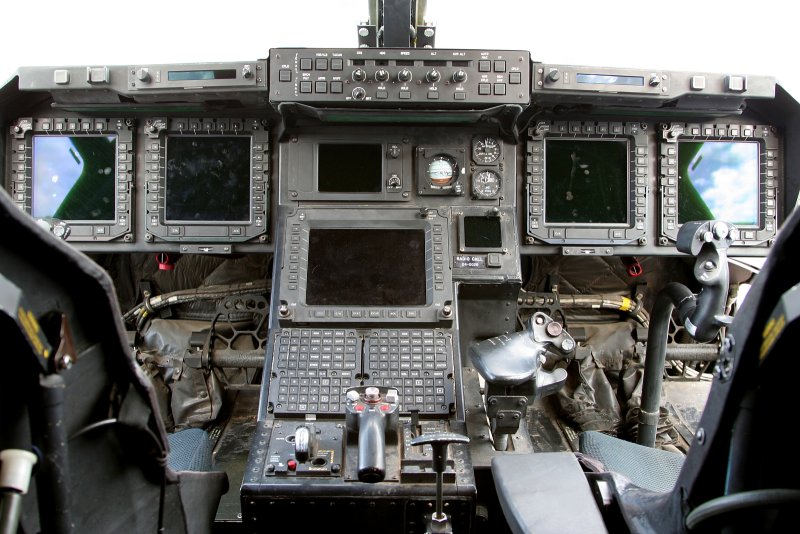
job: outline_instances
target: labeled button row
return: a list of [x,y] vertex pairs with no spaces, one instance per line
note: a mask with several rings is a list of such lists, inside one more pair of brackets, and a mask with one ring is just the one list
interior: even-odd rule
[[310,58],[300,58],[300,69],[304,71],[317,70],[336,70],[340,71],[343,70],[343,58],[318,58],[314,59]]
[[339,81],[330,81],[332,82],[320,81],[314,82],[308,81],[300,82],[300,93],[313,93],[323,94],[328,93],[341,94],[343,91],[343,82]]

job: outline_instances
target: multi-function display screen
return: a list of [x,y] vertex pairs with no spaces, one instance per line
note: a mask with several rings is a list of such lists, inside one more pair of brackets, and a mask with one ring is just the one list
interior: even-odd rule
[[165,222],[246,222],[250,221],[251,157],[251,137],[219,137],[169,136],[166,145],[165,202]]
[[382,191],[383,171],[382,173],[383,155],[382,144],[342,144],[334,143],[328,144],[322,143],[318,145],[317,164],[318,191],[332,193],[376,193]]
[[753,226],[758,225],[759,209],[759,144],[755,142],[709,141],[679,141],[678,148],[679,179],[678,186],[678,222],[681,224],[692,221],[709,220],[722,220],[736,225]]
[[33,136],[32,187],[32,217],[50,217],[67,221],[98,221],[111,222],[115,221],[116,171],[117,136],[62,135],[44,136]]
[[501,222],[499,217],[471,216],[464,216],[464,246],[470,248],[502,248]]
[[624,224],[628,222],[629,210],[629,149],[627,140],[565,139],[545,139],[545,223]]
[[356,306],[420,306],[427,304],[426,281],[425,230],[419,229],[311,228],[309,234],[306,305]]

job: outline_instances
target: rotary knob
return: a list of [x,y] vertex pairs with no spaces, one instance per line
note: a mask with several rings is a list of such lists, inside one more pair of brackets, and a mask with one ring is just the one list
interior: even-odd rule
[[553,69],[547,74],[546,79],[546,81],[550,83],[554,83],[558,81],[560,79],[561,75],[558,69]]
[[361,87],[355,87],[352,91],[352,96],[354,100],[364,100],[366,97],[366,91]]
[[150,74],[149,73],[149,69],[145,68],[140,68],[138,69],[137,69],[135,74],[137,79],[142,82],[149,82],[151,78]]
[[407,82],[411,80],[412,76],[412,72],[408,69],[403,69],[398,72],[398,73],[397,77],[399,82]]
[[458,83],[463,83],[467,78],[467,73],[463,70],[460,69],[455,72],[454,72],[452,76],[453,82]]
[[426,78],[428,82],[434,83],[439,81],[441,78],[441,74],[437,70],[433,69],[426,74]]
[[375,77],[376,81],[380,82],[384,82],[388,80],[389,78],[389,73],[386,69],[380,68],[382,69],[377,70],[375,74]]
[[352,74],[352,78],[354,81],[361,82],[365,81],[367,76],[365,71],[363,69],[359,68],[355,70],[354,70]]

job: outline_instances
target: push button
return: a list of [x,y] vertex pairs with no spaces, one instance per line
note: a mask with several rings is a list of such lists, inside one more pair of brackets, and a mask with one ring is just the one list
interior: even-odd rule
[[300,62],[300,66],[301,70],[307,71],[308,70],[312,70],[313,63],[311,58],[301,58]]
[[291,82],[292,78],[292,71],[288,69],[281,69],[279,72],[279,81],[284,82]]

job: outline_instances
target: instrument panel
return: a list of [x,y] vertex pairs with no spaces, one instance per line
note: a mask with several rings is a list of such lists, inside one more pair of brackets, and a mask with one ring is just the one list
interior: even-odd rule
[[[443,210],[451,225],[452,267],[498,263],[459,255],[483,249],[493,254],[674,255],[679,225],[698,218],[727,220],[739,228],[735,246],[744,255],[765,255],[783,217],[783,158],[780,128],[741,112],[742,99],[763,99],[775,94],[768,78],[542,65],[520,51],[361,49],[272,49],[268,61],[223,64],[86,67],[86,83],[77,75],[82,69],[22,68],[22,86],[49,93],[59,114],[44,106],[10,122],[5,185],[15,202],[57,236],[86,251],[168,251],[186,253],[231,253],[275,250],[284,217],[279,208],[364,206],[373,209]],[[681,102],[680,121],[664,111],[651,111],[669,98],[692,98]],[[206,114],[191,110],[199,102],[226,101],[227,109]],[[93,100],[108,102],[110,92],[119,102],[102,106],[110,112],[100,115],[87,109]],[[559,105],[592,101],[591,117],[577,108],[565,114]],[[406,111],[413,117],[407,127],[400,118]],[[709,112],[709,97],[717,103]]]

